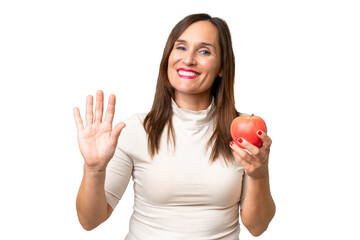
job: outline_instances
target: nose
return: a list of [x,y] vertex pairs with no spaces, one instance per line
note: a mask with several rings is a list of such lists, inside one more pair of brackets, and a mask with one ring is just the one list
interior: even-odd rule
[[186,65],[195,65],[196,63],[196,59],[193,53],[189,51],[190,52],[187,52],[183,58],[183,63]]

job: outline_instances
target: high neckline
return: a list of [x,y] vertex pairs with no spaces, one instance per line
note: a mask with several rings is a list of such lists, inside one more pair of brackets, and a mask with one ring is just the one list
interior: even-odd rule
[[196,129],[201,128],[205,125],[209,124],[213,117],[213,112],[215,109],[214,98],[212,98],[212,100],[210,104],[206,109],[198,111],[183,109],[179,107],[178,106],[174,100],[175,99],[172,99],[172,103],[173,115],[174,117],[179,119],[181,123],[185,125],[187,128]]

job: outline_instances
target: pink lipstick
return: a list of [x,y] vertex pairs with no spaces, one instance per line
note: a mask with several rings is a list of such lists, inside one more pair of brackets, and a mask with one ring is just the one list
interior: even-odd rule
[[201,73],[198,72],[190,69],[181,68],[180,67],[177,71],[179,77],[187,79],[193,79],[199,76]]

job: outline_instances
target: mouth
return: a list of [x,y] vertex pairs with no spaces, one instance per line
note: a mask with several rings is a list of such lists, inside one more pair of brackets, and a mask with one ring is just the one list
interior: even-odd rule
[[181,68],[180,67],[177,71],[179,77],[187,79],[192,79],[198,77],[201,73],[198,72],[190,69]]

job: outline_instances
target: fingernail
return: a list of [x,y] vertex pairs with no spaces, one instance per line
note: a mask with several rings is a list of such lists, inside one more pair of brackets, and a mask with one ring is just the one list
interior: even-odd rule
[[243,139],[242,138],[238,138],[238,142],[241,143],[243,142]]
[[229,143],[231,147],[234,145],[234,142],[232,141]]
[[256,133],[258,133],[258,135],[262,135],[262,131],[260,130]]

